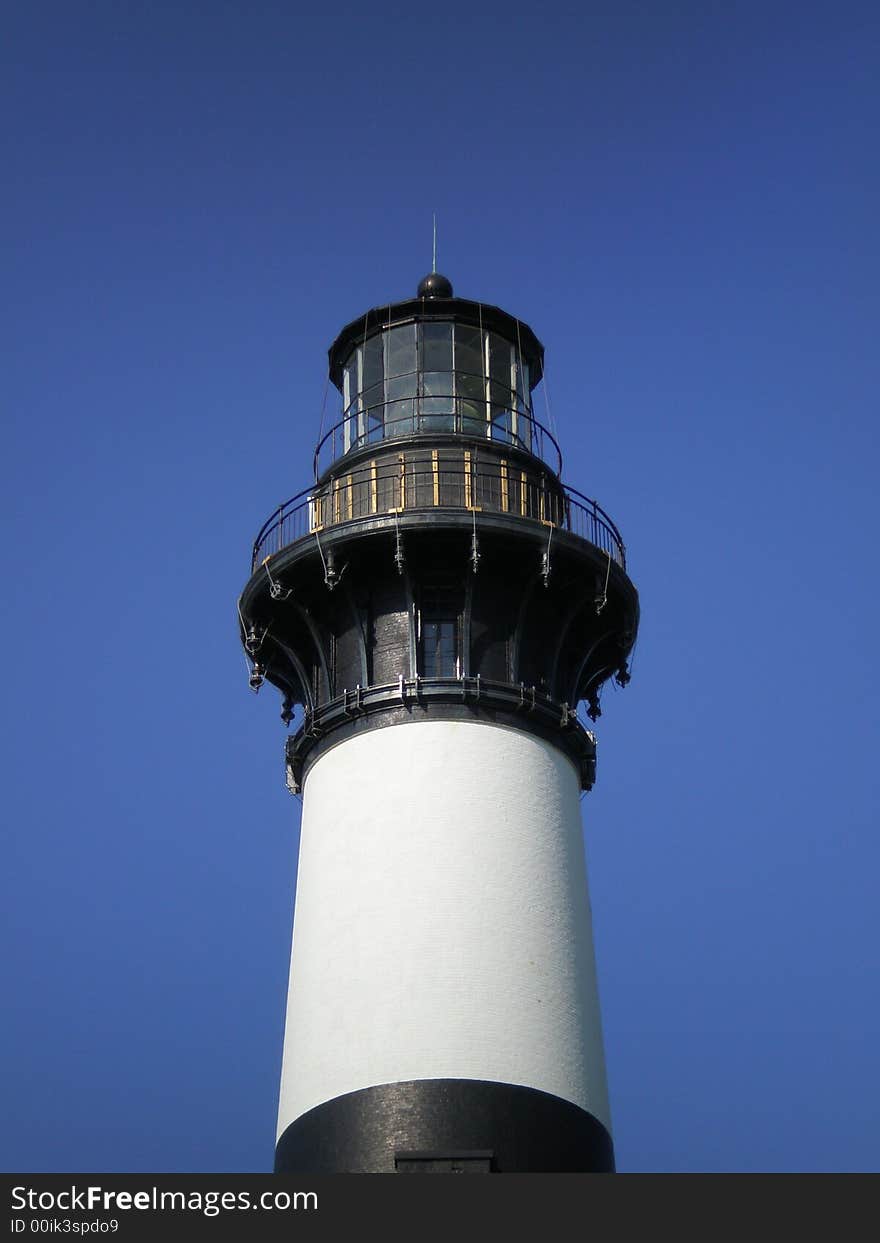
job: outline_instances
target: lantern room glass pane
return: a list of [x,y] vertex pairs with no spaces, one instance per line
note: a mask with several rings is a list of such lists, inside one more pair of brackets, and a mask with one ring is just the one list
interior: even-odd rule
[[486,392],[485,379],[481,376],[456,372],[456,392],[458,396],[478,401],[485,401]]
[[507,389],[506,403],[510,404],[512,389],[512,376],[513,348],[510,343],[493,332],[489,337],[489,375],[491,380]]
[[[531,416],[531,400],[529,367],[521,358],[517,370],[517,408],[522,413]],[[531,417],[518,419],[517,432],[520,440],[527,449],[531,450],[533,441],[533,428]]]
[[494,381],[490,381],[489,388],[489,398],[491,409],[491,416],[493,420],[504,417],[510,411],[512,394],[509,384],[505,385]]
[[456,372],[482,378],[484,374],[483,345],[483,339],[480,329],[457,323],[454,330],[454,363]]
[[451,407],[453,379],[451,372],[424,372],[422,379],[422,391],[425,396],[440,397],[447,398]]
[[427,322],[422,324],[422,370],[426,372],[452,372],[452,323],[437,323]]
[[417,371],[416,324],[409,324],[390,329],[383,334],[384,342],[385,374],[390,377],[408,374]]
[[462,434],[470,436],[478,436],[485,439],[487,430],[486,411],[485,401],[478,402],[466,400],[459,400],[458,407],[460,419],[460,427]]
[[387,379],[385,388],[388,401],[404,397],[415,397],[417,392],[417,376],[413,374],[398,376]]
[[419,431],[426,433],[444,433],[454,431],[454,416],[448,409],[448,403],[445,399],[433,398],[423,398],[421,402],[421,412],[419,422]]
[[453,326],[451,322],[423,322],[421,326],[421,337],[420,430],[433,433],[454,431],[454,379],[452,371],[453,347]]
[[[419,403],[420,415],[419,427],[422,432],[451,432],[455,430],[454,421],[454,398],[445,396],[422,396]],[[451,375],[447,375],[442,378],[447,382],[451,380]]]
[[528,364],[518,359],[515,367],[517,402],[517,406],[520,411],[529,412],[530,405],[529,372]]
[[412,374],[388,378],[385,383],[386,405],[384,416],[384,435],[390,438],[413,434],[414,399],[417,391],[417,374]]
[[361,407],[359,396],[361,353],[360,349],[355,348],[344,370],[343,392],[346,415],[344,426],[343,447],[345,452],[356,446],[362,433],[360,413]]
[[365,390],[381,384],[383,380],[383,342],[381,333],[365,341],[363,348],[363,361],[362,388]]
[[390,438],[412,435],[414,431],[414,403],[412,399],[388,402],[385,411],[384,436]]
[[384,438],[385,401],[384,384],[378,383],[367,389],[362,394],[362,408],[366,433],[370,442]]

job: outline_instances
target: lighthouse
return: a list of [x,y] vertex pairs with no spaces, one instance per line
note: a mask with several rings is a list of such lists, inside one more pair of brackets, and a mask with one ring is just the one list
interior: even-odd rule
[[603,683],[625,684],[640,613],[619,530],[598,504],[563,481],[560,446],[534,414],[533,396],[543,377],[544,348],[528,324],[494,305],[456,297],[449,279],[435,272],[421,280],[415,297],[370,309],[343,328],[329,350],[329,377],[339,394],[340,415],[315,448],[313,483],[271,514],[253,544],[251,574],[237,605],[253,690],[268,682],[279,690],[287,733],[287,787],[302,798],[302,821],[275,1157],[276,1172],[500,1173],[613,1171],[614,1159],[580,807],[596,773],[596,738],[578,717],[579,704],[595,722]]

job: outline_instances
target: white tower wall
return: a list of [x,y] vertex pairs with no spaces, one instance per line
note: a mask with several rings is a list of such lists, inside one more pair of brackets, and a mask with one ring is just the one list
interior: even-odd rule
[[278,1129],[279,1136],[299,1116],[321,1103],[365,1087],[415,1079],[476,1079],[535,1088],[572,1102],[610,1126],[581,822],[578,773],[561,750],[527,733],[483,722],[440,720],[374,728],[332,747],[315,761],[306,777]]

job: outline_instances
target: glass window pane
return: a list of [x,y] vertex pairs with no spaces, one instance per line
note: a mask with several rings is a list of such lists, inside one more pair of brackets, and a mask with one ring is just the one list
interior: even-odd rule
[[482,341],[479,329],[457,323],[455,327],[455,367],[456,371],[482,376],[484,371]]
[[412,324],[397,327],[389,330],[383,334],[384,341],[385,371],[387,376],[397,376],[416,371],[417,367],[416,346],[416,326]]
[[492,333],[489,339],[489,370],[491,379],[502,384],[509,390],[511,389],[512,371],[511,367],[513,350],[511,344],[496,334]]
[[506,443],[512,443],[513,418],[510,406],[511,389],[494,382],[490,382],[491,418],[491,436],[493,440],[500,440]]
[[422,370],[427,371],[452,371],[452,323],[422,323]]
[[524,409],[525,396],[527,389],[524,385],[524,368],[520,363],[518,355],[515,355],[514,362],[514,375],[518,409]]
[[489,384],[489,396],[491,411],[492,420],[508,417],[511,404],[512,394],[509,385],[503,385],[494,381]]
[[393,377],[386,380],[385,436],[392,437],[412,434],[413,430],[414,400],[417,390],[417,377],[415,373],[404,376]]
[[362,350],[363,356],[362,387],[366,389],[382,382],[383,378],[383,345],[381,333],[365,342]]
[[384,403],[384,385],[378,384],[364,390],[362,394],[362,407],[369,415],[373,419],[377,418],[381,419],[382,407]]
[[397,400],[386,402],[383,434],[388,438],[413,434],[413,418],[414,400],[410,398],[404,400]]
[[456,392],[458,396],[478,401],[485,400],[486,389],[485,381],[481,376],[456,372]]
[[423,613],[421,630],[422,660],[422,672],[425,677],[456,677],[458,672],[457,667],[457,623],[455,617],[442,617]]
[[386,395],[388,400],[398,399],[398,398],[415,396],[417,392],[416,376],[414,373],[409,375],[390,378],[386,381]]
[[485,437],[487,428],[486,411],[485,403],[479,403],[468,401],[459,401],[459,410],[461,421],[461,430],[464,435]]
[[450,409],[448,401],[438,398],[422,398],[421,403],[421,414],[419,420],[419,431],[433,433],[455,432],[455,424],[454,415]]
[[451,372],[424,372],[422,379],[422,392],[428,396],[442,396],[448,398],[451,406],[453,379]]

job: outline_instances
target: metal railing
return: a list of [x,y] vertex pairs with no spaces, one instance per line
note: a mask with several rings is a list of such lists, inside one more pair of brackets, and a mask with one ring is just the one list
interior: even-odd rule
[[511,446],[540,458],[559,476],[562,468],[561,450],[553,434],[529,413],[503,405],[443,394],[433,394],[378,403],[358,410],[352,410],[323,436],[316,447],[313,464],[316,481],[335,463],[347,454],[384,441],[426,434],[459,434],[475,440],[486,440]]
[[625,548],[618,529],[598,503],[542,472],[523,470],[519,464],[502,460],[485,463],[471,450],[423,450],[362,464],[351,472],[332,477],[319,489],[304,490],[278,507],[262,527],[253,545],[252,567],[304,537],[342,524],[404,512],[443,509],[495,512],[559,528],[593,544],[625,569]]
[[555,729],[562,744],[578,764],[583,789],[592,789],[596,770],[596,737],[581,724],[573,707],[552,697],[538,686],[483,678],[479,675],[451,677],[400,676],[395,681],[345,689],[325,703],[306,705],[301,728],[286,741],[285,754],[289,789],[295,794],[301,791],[305,760],[312,747],[322,738],[335,729],[349,725],[354,719],[402,705],[430,710],[434,705],[454,703],[486,708],[493,713],[500,711],[541,721],[546,728]]

